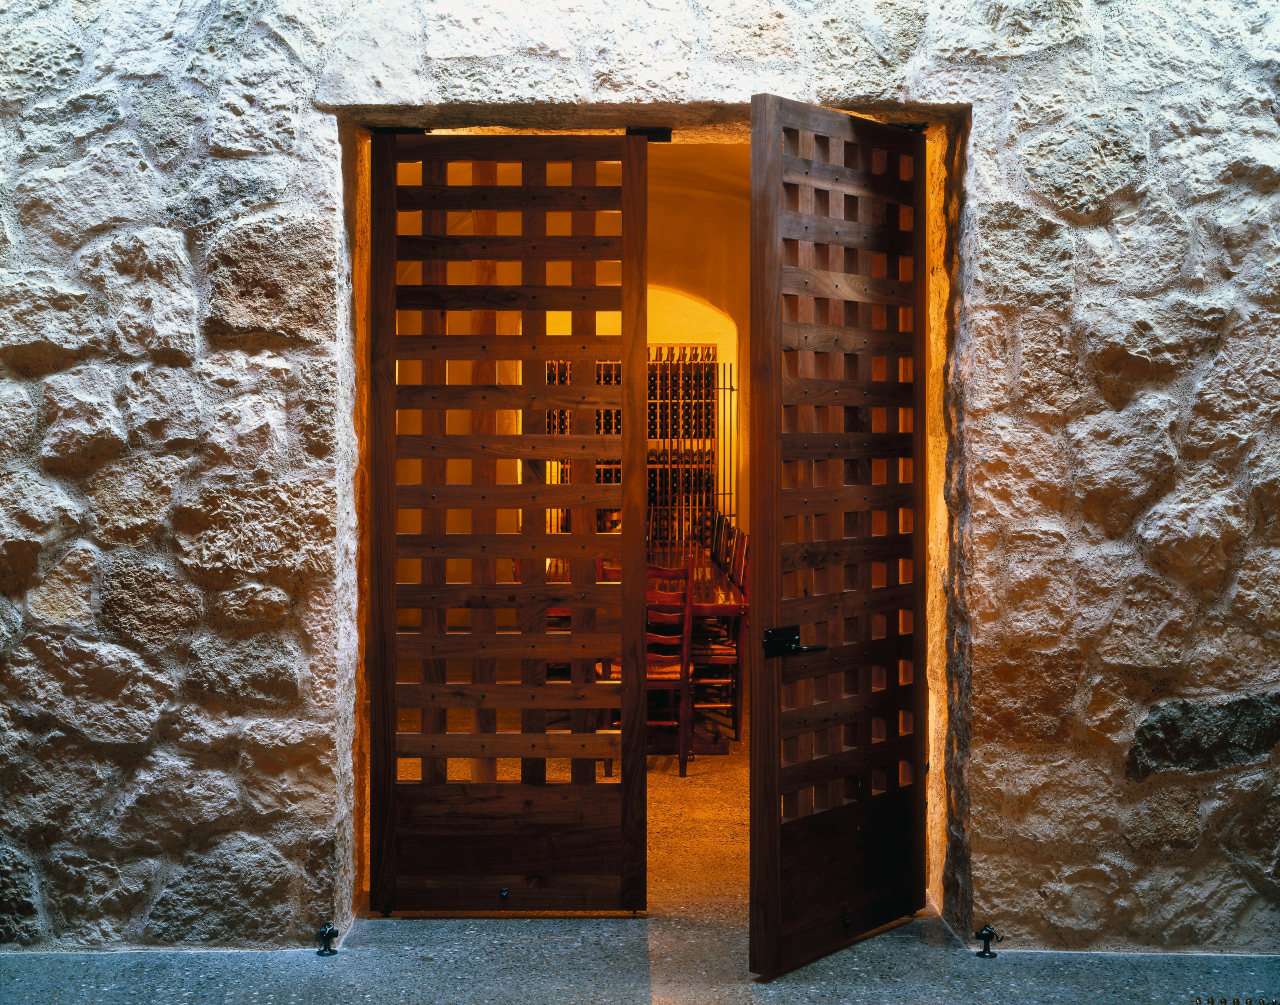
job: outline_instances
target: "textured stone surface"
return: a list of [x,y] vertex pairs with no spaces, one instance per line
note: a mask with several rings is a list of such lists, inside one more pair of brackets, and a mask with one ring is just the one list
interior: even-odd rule
[[20,943],[27,944],[35,941],[39,935],[38,903],[35,877],[29,866],[11,849],[0,846],[0,943]]
[[10,656],[3,682],[18,699],[44,709],[66,727],[77,731],[88,739],[105,743],[141,743],[148,739],[159,720],[161,709],[172,694],[172,684],[166,675],[156,671],[134,653],[113,644],[31,633]]
[[58,484],[26,468],[19,468],[12,471],[0,472],[0,591],[16,592],[23,588],[34,571],[43,549],[66,536],[79,524],[82,507]]
[[164,568],[139,564],[122,564],[112,569],[104,578],[102,589],[102,614],[106,621],[128,637],[150,649],[162,649],[186,637],[199,620],[202,608],[201,592]]
[[196,445],[207,429],[200,398],[189,371],[183,369],[148,365],[135,368],[123,380],[122,410],[128,430],[129,442],[136,446],[155,446],[172,450],[182,450]]
[[26,390],[20,384],[5,382],[0,384],[0,464],[27,453],[37,422],[37,412]]
[[117,453],[127,442],[123,420],[116,402],[116,371],[105,366],[88,365],[48,377],[43,384],[44,417],[47,424],[40,455],[45,467],[53,471],[81,475]]
[[211,293],[209,312],[205,325],[209,338],[239,343],[254,335],[305,343],[331,340],[336,322],[336,305],[330,277],[336,267],[334,234],[322,220],[274,213],[234,224],[216,238],[207,252]]
[[233,622],[247,623],[276,621],[287,615],[292,602],[289,594],[281,588],[257,583],[251,583],[217,594],[214,599],[214,608],[219,615]]
[[1280,741],[1280,691],[1262,695],[1251,695],[1215,704],[1190,701],[1171,701],[1155,706],[1137,729],[1126,763],[1126,776],[1139,780],[1157,772],[1176,770],[1205,772],[1263,760]]
[[1057,125],[1030,145],[1023,153],[1024,168],[1033,190],[1044,197],[1058,210],[1082,220],[1092,219],[1109,198],[1136,181],[1145,159],[1144,138],[1141,116],[1136,108],[1089,109]]
[[290,933],[295,925],[290,909],[290,892],[295,880],[287,862],[273,846],[261,838],[233,833],[202,853],[194,854],[176,878],[165,889],[147,917],[146,934],[161,943],[246,942],[275,939]]
[[1174,402],[1164,396],[1150,395],[1133,403],[1122,412],[1105,411],[1088,417],[1073,425],[1070,432],[1077,459],[1076,485],[1084,515],[1095,521],[1110,535],[1119,536],[1142,511],[1155,500],[1172,477],[1176,453],[1169,434],[1174,418]]
[[0,104],[15,104],[48,90],[69,86],[80,72],[83,54],[73,35],[63,23],[37,16],[30,16],[0,29]]
[[1097,650],[1105,668],[1119,672],[1124,679],[1151,682],[1176,675],[1180,672],[1184,647],[1190,637],[1192,609],[1190,602],[1160,579],[1149,574],[1140,574],[1129,583]]
[[1194,849],[1200,840],[1200,824],[1197,799],[1194,793],[1183,789],[1162,789],[1146,799],[1130,812],[1124,826],[1125,837],[1137,849],[1167,853],[1183,849]]
[[972,295],[978,303],[1005,304],[1026,307],[1060,307],[1070,303],[1073,291],[1073,242],[1067,229],[1041,216],[1035,211],[1010,202],[982,205],[974,227],[975,244],[973,258],[976,271]]
[[298,697],[298,683],[294,657],[280,639],[264,633],[248,639],[238,639],[210,636],[199,639],[193,644],[184,682],[184,690],[193,698],[220,701],[231,706],[270,707],[296,701]]
[[333,758],[325,727],[314,722],[257,720],[248,724],[240,738],[241,765],[247,780],[245,787],[248,801],[258,813],[316,814],[324,805],[324,794],[334,785]]
[[215,153],[237,155],[286,151],[292,147],[297,135],[298,102],[305,87],[305,72],[288,46],[281,38],[268,35],[259,38],[241,54],[239,63],[223,83],[219,99],[219,106],[211,124],[210,145]]
[[172,495],[187,463],[178,457],[142,455],[110,463],[98,471],[86,487],[91,503],[97,538],[104,543],[138,545],[155,535],[161,528],[168,511]]
[[70,365],[76,361],[103,351],[108,343],[98,320],[87,300],[89,294],[42,271],[0,272],[0,308],[5,318],[4,338],[0,340],[0,358],[8,365],[26,374],[38,374]]
[[1249,554],[1240,565],[1237,584],[1233,597],[1232,612],[1246,621],[1252,630],[1280,635],[1280,568],[1280,550],[1270,549],[1260,549]]
[[93,619],[93,590],[96,566],[96,553],[91,547],[79,546],[69,551],[56,565],[48,571],[39,585],[27,593],[27,613],[34,621],[45,625],[70,627],[90,625]]
[[240,808],[240,798],[235,779],[224,771],[202,768],[185,756],[156,752],[147,757],[136,769],[104,825],[105,836],[114,844],[137,854],[153,854],[172,849],[189,847],[212,829],[230,820]]

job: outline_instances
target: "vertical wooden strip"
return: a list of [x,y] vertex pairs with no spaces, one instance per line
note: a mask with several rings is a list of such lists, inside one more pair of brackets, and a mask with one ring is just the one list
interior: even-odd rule
[[647,900],[647,805],[645,745],[646,697],[645,643],[646,547],[644,528],[647,485],[646,446],[647,418],[647,281],[646,254],[647,196],[647,139],[631,135],[624,140],[623,164],[622,357],[623,406],[622,423],[622,474],[623,590],[621,671],[623,695],[622,724],[622,833],[621,904],[624,909],[644,910]]
[[779,626],[781,585],[780,516],[781,325],[782,319],[780,223],[783,209],[782,136],[778,97],[758,94],[752,98],[751,173],[751,291],[750,378],[753,398],[751,412],[752,463],[750,468],[753,542],[750,555],[750,579],[753,598],[749,648],[752,716],[750,750],[750,970],[772,976],[780,967],[780,727],[781,661],[761,659],[764,629]]
[[396,575],[394,483],[395,479],[395,399],[396,189],[395,136],[377,133],[371,139],[370,264],[370,392],[368,421],[370,461],[370,547],[369,618],[366,631],[366,666],[371,722],[370,769],[370,903],[375,910],[388,911],[393,907],[395,878],[394,831],[396,762],[394,749],[396,722],[394,694],[396,623],[394,589]]

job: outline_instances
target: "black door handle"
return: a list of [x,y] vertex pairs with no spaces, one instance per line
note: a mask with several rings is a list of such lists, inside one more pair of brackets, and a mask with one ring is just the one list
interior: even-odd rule
[[800,626],[788,626],[764,630],[763,642],[764,655],[765,659],[803,654],[814,654],[826,651],[828,647],[824,645],[808,646],[800,646]]

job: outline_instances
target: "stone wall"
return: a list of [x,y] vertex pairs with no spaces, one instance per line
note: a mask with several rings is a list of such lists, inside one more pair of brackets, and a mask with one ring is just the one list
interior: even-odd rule
[[945,354],[946,470],[930,472],[950,520],[936,611],[947,642],[945,667],[930,668],[949,710],[934,766],[945,774],[945,859],[933,879],[956,926],[993,921],[1021,947],[1273,947],[1280,942],[1280,758],[1276,751],[1280,673],[1280,132],[1276,117],[1280,16],[1269,1],[981,0],[927,6],[904,0],[741,0],[598,4],[284,0],[14,0],[0,11],[0,679],[0,939],[16,945],[292,941],[351,909],[357,632],[351,278],[337,122],[575,128],[649,121],[704,138],[742,121],[751,92],[948,121],[968,116]]

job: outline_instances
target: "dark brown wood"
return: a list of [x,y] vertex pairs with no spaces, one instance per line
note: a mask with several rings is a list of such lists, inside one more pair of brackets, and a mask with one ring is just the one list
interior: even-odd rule
[[551,534],[537,542],[527,542],[522,534],[456,534],[434,535],[400,534],[396,540],[397,554],[402,558],[429,557],[457,558],[494,557],[589,559],[622,557],[624,547],[622,536],[618,534]]
[[470,485],[429,486],[413,485],[396,486],[396,505],[401,508],[444,506],[456,508],[566,508],[577,505],[605,508],[620,508],[622,500],[621,485],[590,485],[578,486],[517,484],[480,486]]
[[547,733],[535,735],[523,733],[495,733],[468,734],[453,733],[430,735],[403,733],[396,736],[396,752],[406,755],[466,758],[489,758],[496,757],[587,758],[591,759],[619,757],[621,743],[620,733]]
[[523,386],[483,385],[474,384],[465,386],[433,385],[401,386],[396,389],[396,408],[407,409],[437,408],[452,409],[508,409],[512,410],[543,409],[619,408],[622,400],[622,388],[617,386],[582,389],[557,388],[527,389]]
[[436,309],[456,311],[467,310],[552,310],[617,311],[621,309],[621,293],[618,287],[597,287],[588,289],[556,286],[438,285],[399,285],[396,289],[396,308],[402,310],[419,310]]
[[477,635],[468,633],[433,636],[403,632],[396,635],[396,653],[402,657],[439,658],[468,656],[474,658],[518,658],[523,657],[559,661],[571,659],[593,659],[616,657],[621,644],[619,634],[567,632],[539,635],[523,633]]
[[621,260],[622,238],[614,236],[518,236],[429,234],[425,236],[398,236],[396,257],[400,261],[420,261],[426,259],[441,261],[466,261],[492,259],[501,261],[539,259],[550,260]]
[[467,683],[426,684],[396,683],[397,706],[411,708],[533,708],[566,709],[574,707],[595,708],[620,708],[621,690],[617,682],[606,682],[585,685],[558,683],[532,685],[509,683],[474,684]]
[[394,734],[396,726],[394,691],[395,669],[394,639],[396,615],[393,595],[396,565],[394,542],[395,422],[395,358],[394,354],[396,266],[394,244],[396,227],[394,137],[375,134],[371,140],[370,257],[369,296],[370,381],[368,435],[370,549],[366,649],[367,692],[370,698],[370,904],[376,909],[388,909],[394,898],[395,860],[394,788],[395,778]]
[[492,337],[462,342],[434,337],[401,336],[397,341],[397,359],[434,359],[467,360],[482,359],[544,361],[591,361],[617,359],[622,353],[621,340],[615,336],[586,339],[558,336],[549,338],[534,336],[520,338]]
[[617,188],[604,186],[574,187],[498,186],[424,186],[417,187],[400,187],[397,209],[402,212],[425,210],[448,211],[619,211],[621,207],[621,191]]
[[480,441],[470,436],[402,436],[396,438],[396,457],[405,459],[420,458],[460,459],[481,458],[552,460],[581,456],[600,457],[618,456],[622,446],[621,438],[614,436],[588,436],[504,435],[498,434]]
[[425,159],[445,161],[545,162],[562,162],[584,157],[616,162],[622,158],[624,139],[619,136],[418,136],[406,134],[398,137],[396,157],[399,162],[412,162]]
[[[483,608],[508,609],[519,606],[536,608],[545,617],[546,608],[567,607],[571,602],[606,608],[621,607],[623,594],[619,583],[605,583],[588,586],[563,583],[535,584],[526,582],[517,584],[492,584],[484,586],[473,584],[396,584],[396,606],[408,608]],[[539,633],[545,630],[545,622],[535,630]]]
[[752,677],[750,968],[767,978],[814,960],[923,905],[925,683],[924,414],[925,225],[923,137],[832,110],[759,94],[752,105],[752,590],[752,651],[758,655],[763,629],[798,624],[803,645],[827,644],[827,651],[759,661]]

